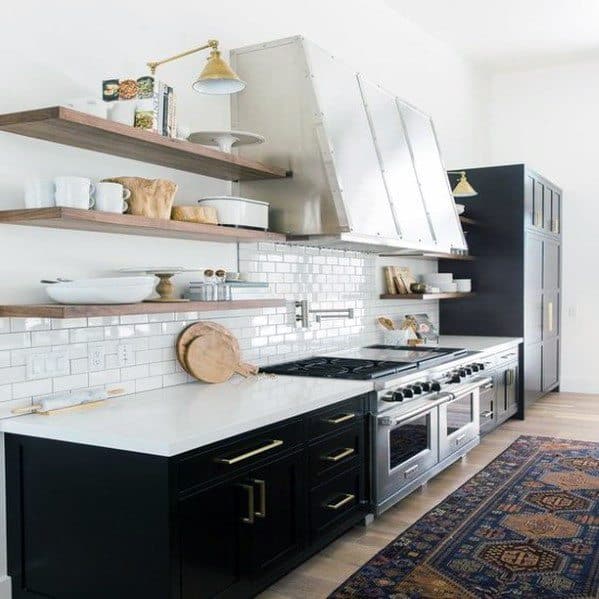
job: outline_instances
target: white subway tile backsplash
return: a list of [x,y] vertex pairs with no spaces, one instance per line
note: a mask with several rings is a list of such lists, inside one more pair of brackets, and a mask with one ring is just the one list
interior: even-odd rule
[[53,378],[53,392],[69,391],[69,390],[88,387],[89,383],[88,375],[85,373],[77,374]]
[[13,409],[14,410],[31,406],[32,402],[31,398],[22,398],[16,399],[10,401],[0,402],[0,418],[8,418],[17,416],[13,413]]
[[31,346],[31,334],[27,332],[28,333],[8,333],[0,334],[0,350],[26,348]]
[[46,331],[37,331],[31,333],[31,345],[35,347],[52,345],[65,344],[69,342],[69,332],[66,330],[50,330]]
[[[126,393],[180,384],[193,380],[178,364],[175,349],[176,338],[184,328],[198,320],[216,321],[229,329],[238,338],[244,360],[258,365],[294,359],[340,348],[376,343],[381,338],[376,316],[384,314],[399,320],[404,314],[426,312],[438,324],[438,302],[382,302],[378,297],[376,274],[380,266],[375,256],[356,252],[268,243],[246,243],[239,246],[239,268],[251,280],[269,283],[270,293],[287,300],[286,306],[269,308],[124,316],[63,319],[18,319],[0,318],[0,418],[5,416],[4,404],[25,405],[35,396],[86,386],[122,387]],[[29,355],[39,352],[63,351],[69,361],[70,375],[29,381],[23,373]],[[293,301],[308,298],[311,309],[354,308],[355,319],[329,319],[317,324],[312,314],[310,329],[297,326]],[[89,372],[88,357],[90,344],[103,345],[105,361],[102,371]],[[121,345],[130,345],[131,362],[124,364],[118,359]]]

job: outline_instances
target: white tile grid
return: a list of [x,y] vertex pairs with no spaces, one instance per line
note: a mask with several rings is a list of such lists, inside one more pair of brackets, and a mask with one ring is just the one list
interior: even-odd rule
[[[0,318],[0,418],[11,416],[10,410],[28,405],[41,396],[59,392],[71,392],[90,387],[117,388],[130,393],[185,383],[193,380],[177,363],[174,348],[178,333],[190,323],[199,320],[214,320],[231,330],[238,339],[245,360],[260,365],[289,360],[316,353],[380,342],[383,336],[375,318],[384,314],[399,321],[407,313],[428,313],[438,325],[438,302],[381,301],[375,282],[376,269],[380,268],[376,256],[357,252],[267,243],[240,245],[239,270],[248,274],[250,280],[269,282],[271,295],[289,300],[286,307],[201,313],[193,312],[133,316],[62,319],[18,318]],[[27,380],[25,367],[29,354],[66,351],[70,362],[69,375],[38,380]],[[354,319],[328,319],[317,324],[312,316],[309,330],[296,326],[294,301],[307,298],[311,309],[354,308]],[[88,362],[89,345],[102,345],[105,352],[105,369],[91,371]],[[119,365],[117,349],[120,343],[132,344],[135,361],[124,367]]]

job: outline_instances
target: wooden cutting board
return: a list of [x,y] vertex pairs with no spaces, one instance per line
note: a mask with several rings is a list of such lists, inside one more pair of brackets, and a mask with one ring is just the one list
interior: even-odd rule
[[244,376],[251,374],[251,367],[242,363],[239,348],[234,346],[225,335],[218,331],[213,330],[197,337],[188,345],[185,356],[188,372],[198,379],[210,383],[219,383],[227,381],[233,374],[238,373]]
[[237,344],[237,350],[239,350],[236,338],[223,326],[212,322],[197,322],[189,326],[180,333],[176,343],[176,352],[178,360],[183,369],[189,372],[185,357],[188,346],[195,338],[211,331],[220,331],[222,334],[230,337],[232,343]]

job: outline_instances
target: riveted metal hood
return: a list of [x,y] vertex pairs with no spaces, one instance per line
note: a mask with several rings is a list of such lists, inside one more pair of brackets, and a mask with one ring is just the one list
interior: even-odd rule
[[265,144],[239,147],[239,154],[293,171],[293,177],[283,180],[237,182],[235,190],[241,196],[268,201],[271,206],[270,221],[272,230],[288,234],[290,240],[303,244],[376,252],[392,249],[406,249],[437,252],[467,249],[430,117],[383,89],[301,36],[233,50],[230,55],[233,68],[248,85],[244,91],[230,97],[233,129],[258,132],[266,137]]

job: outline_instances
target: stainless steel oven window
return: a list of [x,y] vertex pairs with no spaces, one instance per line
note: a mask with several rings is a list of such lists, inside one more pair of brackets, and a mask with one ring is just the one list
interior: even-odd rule
[[447,404],[447,414],[446,435],[449,436],[469,424],[473,422],[474,415],[473,404],[473,398],[472,394],[468,394],[453,401]]
[[388,466],[390,471],[404,463],[413,457],[430,448],[430,433],[431,429],[430,418],[430,413],[426,413],[417,418],[411,420],[394,428],[389,431],[389,462]]

